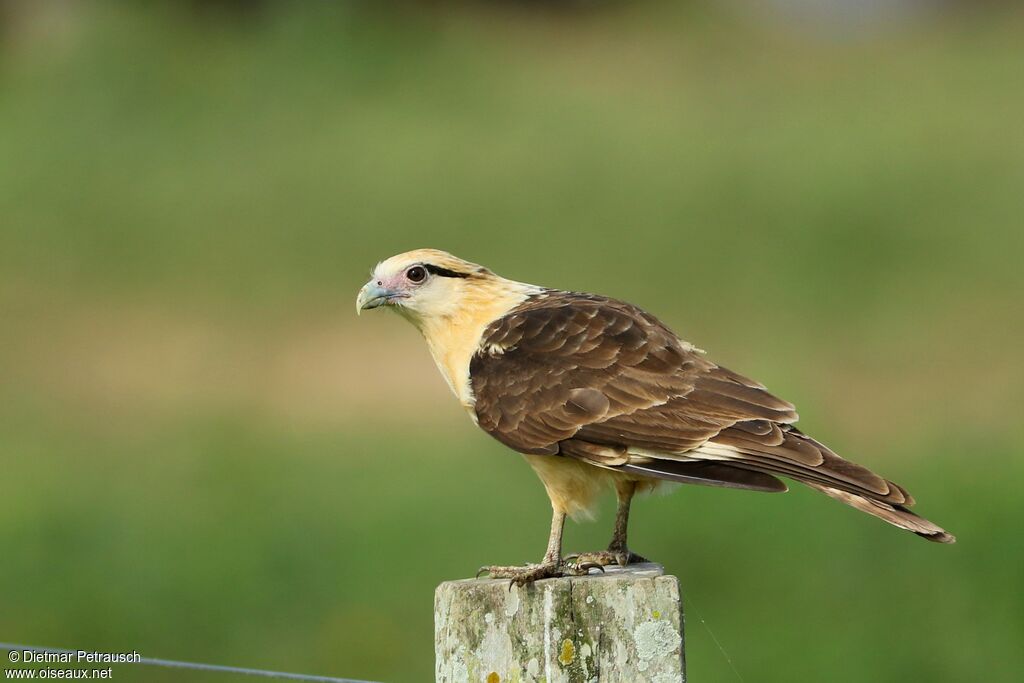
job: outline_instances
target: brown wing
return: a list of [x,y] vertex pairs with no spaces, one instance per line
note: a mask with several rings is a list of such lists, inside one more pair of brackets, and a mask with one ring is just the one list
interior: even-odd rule
[[[788,476],[904,528],[936,540],[952,539],[946,532],[905,510],[913,501],[905,490],[860,466],[843,459],[790,425],[798,419],[793,405],[770,394],[764,386],[709,361],[653,317],[628,303],[591,295],[549,291],[532,298],[488,327],[482,338],[480,351],[471,361],[470,376],[479,426],[504,444],[523,453],[570,456],[601,467],[647,477],[774,491],[786,489],[773,475]],[[870,500],[857,505],[843,497]]]

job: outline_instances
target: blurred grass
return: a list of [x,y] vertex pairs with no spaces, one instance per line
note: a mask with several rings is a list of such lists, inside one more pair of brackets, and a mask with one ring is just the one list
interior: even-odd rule
[[[6,37],[0,67],[0,482],[1,583],[0,632],[6,640],[141,651],[146,655],[387,680],[426,680],[431,675],[432,586],[489,562],[522,562],[540,555],[548,522],[546,497],[527,466],[473,429],[448,398],[414,332],[392,319],[353,320],[350,304],[370,265],[393,252],[426,245],[446,248],[518,279],[615,295],[642,303],[724,363],[762,379],[800,406],[807,430],[912,489],[924,512],[961,537],[951,549],[924,544],[803,490],[775,497],[691,488],[638,505],[633,544],[674,571],[747,680],[1013,681],[1024,664],[1019,527],[1024,369],[1019,357],[1024,152],[1021,15],[1004,13],[943,16],[842,42],[753,24],[705,7],[644,4],[580,13],[342,5],[270,10],[241,21],[152,7],[95,4],[32,17]],[[693,680],[730,680],[735,676],[692,611],[687,652]],[[609,509],[600,523],[570,528],[569,549],[603,546]],[[129,680],[178,680],[171,674],[123,669]],[[327,351],[292,347],[304,335],[328,340]],[[322,393],[323,384],[347,385],[343,394]]]
[[[431,667],[431,590],[440,579],[468,575],[481,563],[534,560],[543,544],[548,514],[544,494],[520,460],[471,432],[394,434],[393,424],[379,424],[379,433],[393,433],[383,445],[370,434],[285,435],[245,420],[213,419],[153,433],[140,440],[90,439],[55,429],[51,420],[20,419],[4,425],[5,503],[0,514],[5,552],[5,605],[0,620],[1,632],[36,642],[136,649],[148,655],[389,680],[424,680]],[[746,678],[813,680],[823,675],[837,681],[906,679],[966,680],[985,670],[988,680],[1013,680],[1019,656],[1021,595],[1012,589],[1019,575],[1020,546],[1014,539],[1022,510],[1011,489],[1024,470],[1010,444],[974,442],[931,447],[929,468],[898,460],[886,464],[886,474],[910,483],[930,514],[960,533],[960,543],[947,550],[895,532],[802,489],[777,497],[693,488],[640,503],[635,513],[634,546],[670,566],[698,607],[687,615],[691,675],[701,680],[727,680],[729,669],[700,622],[706,620]],[[604,523],[569,527],[568,549],[602,546],[611,509],[604,509]],[[981,447],[978,457],[1001,462],[1001,485],[994,485],[963,452]]]

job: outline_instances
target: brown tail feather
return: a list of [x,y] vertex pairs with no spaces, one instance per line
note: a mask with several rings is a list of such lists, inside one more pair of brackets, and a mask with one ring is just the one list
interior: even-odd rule
[[667,460],[637,459],[633,463],[624,449],[615,449],[579,440],[567,440],[561,444],[562,454],[601,468],[683,483],[697,484],[769,492],[785,492],[787,488],[785,483],[768,473],[750,469],[733,467],[727,464],[706,461],[686,462]]
[[624,465],[616,468],[620,471],[671,481],[694,484],[768,492],[787,492],[786,484],[770,474],[749,469],[734,467],[725,464],[710,462],[685,462],[658,460],[652,460],[645,463]]
[[954,543],[956,538],[934,523],[917,515],[901,506],[894,505],[855,494],[815,482],[804,481],[805,484],[827,495],[859,510],[877,517],[895,526],[912,532],[930,541],[942,543]]
[[[740,430],[731,430],[729,437],[716,439],[712,444],[728,447],[729,460],[720,460],[723,451],[703,452],[716,460],[681,460],[679,454],[667,453],[638,456],[630,453],[625,447],[615,447],[574,439],[559,444],[562,454],[602,468],[648,477],[686,483],[774,492],[786,491],[786,486],[777,476],[791,478],[861,511],[935,542],[954,543],[956,538],[937,525],[907,509],[914,501],[904,488],[859,465],[843,459],[819,442],[785,425],[749,423]],[[764,437],[763,443],[745,436]],[[702,454],[701,448],[693,453]]]

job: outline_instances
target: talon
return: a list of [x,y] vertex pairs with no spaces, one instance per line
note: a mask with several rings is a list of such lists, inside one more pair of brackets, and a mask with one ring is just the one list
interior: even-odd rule
[[524,586],[537,580],[565,575],[567,569],[552,561],[539,564],[528,564],[524,566],[483,566],[476,576],[486,571],[492,579],[510,579],[509,591],[513,585]]
[[488,574],[490,573],[489,568],[488,566],[482,566],[477,572],[474,577],[475,579],[479,579],[481,575],[486,573]]
[[508,592],[511,592],[513,586],[523,587],[539,578],[544,578],[539,576],[535,576],[530,573],[524,573],[524,574],[514,577],[511,580],[508,588]]

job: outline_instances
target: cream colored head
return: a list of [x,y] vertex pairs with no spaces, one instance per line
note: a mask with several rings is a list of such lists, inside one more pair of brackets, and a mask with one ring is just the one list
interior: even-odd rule
[[471,359],[480,347],[481,338],[487,326],[516,307],[530,296],[542,292],[541,288],[503,278],[483,267],[438,250],[422,249],[393,256],[374,267],[372,279],[360,289],[356,304],[357,311],[386,306],[401,314],[415,325],[423,335],[435,361],[452,390],[467,409],[471,410],[473,400],[469,382],[469,367]]
[[465,304],[467,298],[475,298],[475,294],[506,281],[480,265],[463,260],[443,251],[432,249],[418,249],[393,256],[381,262],[373,269],[372,278],[360,291],[356,301],[357,312],[388,305],[417,324],[423,320],[445,318],[456,314]]

